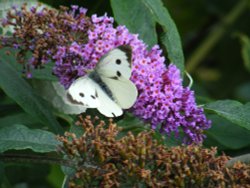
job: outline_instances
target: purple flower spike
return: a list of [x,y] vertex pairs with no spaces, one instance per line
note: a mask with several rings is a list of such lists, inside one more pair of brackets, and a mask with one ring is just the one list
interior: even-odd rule
[[86,69],[93,69],[101,57],[110,50],[121,45],[129,45],[133,48],[132,60],[133,64],[131,80],[136,84],[139,94],[137,101],[131,110],[138,117],[151,124],[153,129],[160,127],[161,131],[169,134],[173,132],[178,135],[181,128],[185,134],[184,143],[198,143],[202,142],[204,138],[203,131],[209,128],[211,122],[205,118],[202,108],[197,107],[194,96],[194,92],[189,89],[182,86],[182,81],[179,70],[175,65],[171,64],[167,67],[165,65],[165,58],[161,55],[162,51],[157,44],[148,52],[147,45],[138,39],[138,35],[131,34],[125,26],[113,27],[113,18],[110,18],[105,15],[101,17],[91,16],[93,28],[88,30],[88,42],[85,44],[72,43],[68,52],[61,56],[60,47],[56,61],[56,65],[54,70],[56,74],[60,79],[62,84],[67,88],[77,77],[86,75]]
[[[182,80],[179,69],[173,64],[165,66],[165,59],[162,55],[162,51],[157,44],[147,51],[148,46],[135,34],[131,34],[125,26],[119,26],[115,28],[113,25],[114,19],[105,15],[100,17],[94,15],[90,18],[85,15],[87,10],[74,5],[71,10],[61,7],[60,11],[50,10],[45,8],[38,12],[35,7],[28,11],[25,7],[20,10],[16,10],[11,17],[3,20],[3,26],[13,26],[15,32],[12,40],[3,37],[1,41],[2,45],[20,49],[19,58],[20,63],[28,67],[26,73],[30,73],[32,69],[40,68],[51,60],[55,62],[53,69],[53,73],[58,77],[62,85],[67,89],[75,79],[94,69],[102,56],[112,49],[122,45],[130,45],[132,49],[132,75],[130,79],[135,83],[139,94],[136,102],[130,110],[133,114],[146,122],[150,123],[153,129],[160,128],[161,132],[169,135],[173,133],[178,136],[181,131],[185,134],[184,143],[199,143],[203,141],[204,137],[203,131],[209,128],[211,122],[207,120],[202,109],[196,105],[194,94],[190,89],[182,86]],[[27,64],[23,48],[31,52],[32,55]]]

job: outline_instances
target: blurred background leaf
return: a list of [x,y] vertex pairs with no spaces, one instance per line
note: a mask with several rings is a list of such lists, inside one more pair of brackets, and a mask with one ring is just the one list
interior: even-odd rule
[[238,34],[239,39],[240,37],[241,46],[242,44],[241,51],[242,56],[244,63],[245,67],[250,73],[250,40],[248,36],[243,34]]
[[[198,56],[204,49],[203,55],[199,59],[197,66],[192,70],[191,74],[194,80],[196,95],[213,99],[232,98],[242,100],[237,91],[240,85],[246,84],[249,80],[249,72],[245,69],[241,54],[241,47],[238,40],[235,36],[236,31],[237,32],[243,33],[249,36],[250,28],[248,27],[250,14],[249,7],[249,0],[243,0],[238,1],[230,0],[226,1],[206,0],[203,1],[195,0],[186,1],[176,0],[177,1],[163,0],[177,26],[183,43],[184,53],[186,61],[186,67],[188,67],[194,56]],[[204,44],[206,40],[209,46],[205,45]],[[211,41],[212,38],[216,38],[216,40]],[[249,92],[244,94],[249,96]],[[202,95],[206,92],[206,96]]]

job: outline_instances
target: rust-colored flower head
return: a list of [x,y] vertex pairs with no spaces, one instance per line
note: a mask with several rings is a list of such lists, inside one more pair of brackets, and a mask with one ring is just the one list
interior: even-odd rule
[[101,120],[88,116],[84,118],[82,116],[76,124],[82,127],[84,132],[81,136],[77,137],[74,133],[67,133],[63,136],[58,138],[63,144],[60,150],[69,159],[76,162],[76,172],[70,181],[70,187],[119,187],[123,186],[130,187],[140,187],[138,186],[152,187],[229,187],[233,185],[236,187],[248,187],[250,180],[250,166],[239,162],[230,168],[226,167],[226,163],[230,157],[224,155],[216,157],[216,148],[205,149],[198,145],[181,146],[169,148],[164,145],[159,144],[153,137],[154,131],[145,131],[135,135],[129,132],[124,136],[118,138],[120,130],[111,120],[106,124]]

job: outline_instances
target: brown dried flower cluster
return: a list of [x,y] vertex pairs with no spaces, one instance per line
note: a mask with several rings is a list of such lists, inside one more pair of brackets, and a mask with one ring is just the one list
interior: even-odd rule
[[13,8],[9,10],[7,14],[7,18],[2,20],[2,26],[7,28],[12,27],[14,31],[12,37],[1,36],[2,46],[6,46],[13,47],[19,50],[17,59],[20,63],[24,64],[27,51],[32,53],[32,58],[30,64],[36,68],[42,67],[43,64],[48,62],[51,58],[57,51],[57,46],[66,46],[74,41],[82,42],[86,42],[87,38],[87,32],[90,27],[90,19],[85,14],[85,12],[81,12],[76,15],[74,11],[69,11],[69,9],[65,7],[61,7],[57,10],[49,8],[37,6],[30,9],[27,8],[26,3],[20,8],[22,9]]
[[80,120],[76,123],[83,128],[84,132],[82,136],[78,137],[73,133],[67,133],[63,136],[58,138],[63,144],[61,151],[66,155],[68,159],[77,163],[77,169],[75,174],[71,179],[69,183],[69,187],[145,187],[236,187],[247,187],[250,183],[250,166],[239,162],[229,169],[225,165],[230,157],[224,155],[216,157],[216,148],[209,149],[205,149],[198,145],[181,146],[169,148],[160,144],[152,138],[153,132],[142,132],[137,135],[130,133],[118,139],[120,130],[116,126],[111,119],[107,126],[106,124],[97,118],[93,119],[89,117],[84,118],[80,117]]

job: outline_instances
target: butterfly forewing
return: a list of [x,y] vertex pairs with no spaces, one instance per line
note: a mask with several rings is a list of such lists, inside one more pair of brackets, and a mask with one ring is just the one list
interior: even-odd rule
[[96,68],[96,70],[98,73],[99,74],[106,77],[111,77],[115,78],[121,76],[122,76],[127,79],[129,79],[131,75],[132,70],[131,69],[131,47],[129,46],[121,46],[119,47],[114,49],[109,52],[104,56],[101,59]]

